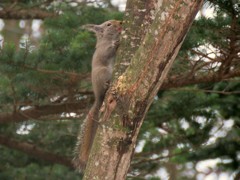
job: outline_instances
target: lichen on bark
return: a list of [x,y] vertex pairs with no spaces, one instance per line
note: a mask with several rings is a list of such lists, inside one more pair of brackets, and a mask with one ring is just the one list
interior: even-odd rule
[[[128,8],[133,8],[127,20],[133,23],[127,25],[130,29],[126,31],[127,36],[131,36],[130,32],[139,33],[133,36],[138,38],[124,40],[120,48],[115,71],[115,79],[105,98],[105,110],[101,116],[100,124],[96,136],[84,179],[117,179],[121,180],[125,179],[136,144],[137,136],[145,116],[152,101],[172,65],[175,58],[187,32],[197,12],[201,5],[202,1],[182,0],[164,0],[160,1],[156,4],[154,0],[144,1],[135,1],[128,1]],[[134,13],[143,13],[140,20],[133,17]],[[138,46],[128,46],[131,41]],[[180,15],[181,21],[175,18],[175,15]],[[147,29],[141,31],[142,23]],[[150,23],[143,24],[149,20]],[[181,4],[187,4],[187,6]]]

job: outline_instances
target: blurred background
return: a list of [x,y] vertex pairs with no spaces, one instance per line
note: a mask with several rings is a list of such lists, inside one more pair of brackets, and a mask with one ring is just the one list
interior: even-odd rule
[[[94,35],[81,29],[81,25],[89,23],[99,24],[110,19],[123,19],[127,0],[70,0],[66,1],[58,0],[1,0],[0,5],[0,126],[0,179],[4,180],[41,179],[81,179],[81,174],[75,172],[71,164],[79,128],[93,101],[93,96],[90,79],[91,61],[96,41]],[[213,180],[240,179],[240,87],[240,34],[239,1],[211,0],[205,2],[204,6],[198,14],[186,38],[168,78],[191,79],[190,83],[176,84],[167,83],[159,90],[144,122],[138,140],[138,144],[129,170],[128,179],[138,179],[203,180]],[[197,79],[198,76],[203,77],[214,77],[208,82],[207,78]]]

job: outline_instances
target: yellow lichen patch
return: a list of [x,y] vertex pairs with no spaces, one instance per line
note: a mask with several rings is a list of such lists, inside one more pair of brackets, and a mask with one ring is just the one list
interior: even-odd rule
[[120,76],[119,76],[117,81],[116,88],[118,91],[124,94],[125,94],[125,93],[127,89],[127,88],[126,84],[127,80],[126,76],[122,75]]

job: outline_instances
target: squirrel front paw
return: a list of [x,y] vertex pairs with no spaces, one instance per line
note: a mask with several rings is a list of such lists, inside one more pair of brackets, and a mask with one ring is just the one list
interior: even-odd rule
[[112,44],[113,47],[118,48],[118,47],[120,43],[120,41],[118,39],[117,41],[113,41]]

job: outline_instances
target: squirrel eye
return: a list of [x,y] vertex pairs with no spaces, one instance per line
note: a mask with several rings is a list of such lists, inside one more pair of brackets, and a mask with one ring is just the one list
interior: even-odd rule
[[111,26],[111,23],[108,23],[107,26]]

